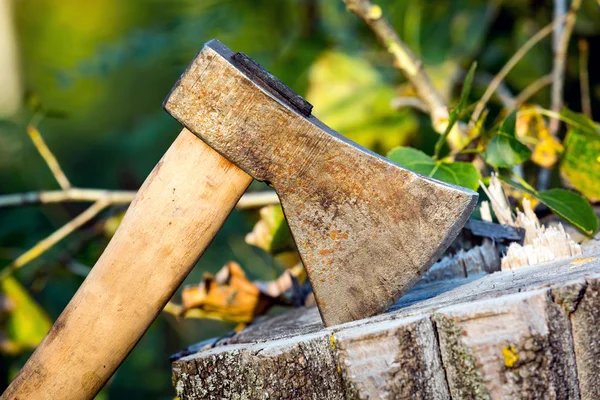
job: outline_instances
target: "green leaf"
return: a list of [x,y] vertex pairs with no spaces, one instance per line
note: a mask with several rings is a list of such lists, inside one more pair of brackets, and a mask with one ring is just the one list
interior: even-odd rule
[[575,192],[563,189],[551,189],[535,193],[536,197],[547,206],[555,213],[569,222],[589,237],[593,236],[598,229],[598,218],[591,206],[584,198]]
[[510,167],[521,163],[527,160],[531,156],[531,152],[528,147],[517,139],[515,132],[517,111],[515,109],[502,123],[497,133],[488,144],[485,154],[486,162],[496,168],[505,167]]
[[421,151],[410,147],[398,147],[390,152],[387,156],[390,160],[415,172],[452,184],[468,188],[475,191],[478,189],[481,176],[478,171],[471,163],[461,162],[450,162],[439,160],[435,160]]
[[577,129],[582,133],[594,136],[598,136],[600,133],[600,131],[594,121],[593,121],[583,114],[574,112],[567,108],[563,108],[560,113],[561,119],[568,124]]
[[450,111],[449,116],[449,121],[445,131],[439,138],[435,145],[434,156],[436,160],[439,156],[441,149],[453,127],[457,121],[460,114],[466,105],[468,97],[470,93],[473,79],[477,63],[473,62],[465,78],[459,102],[455,108]]
[[34,349],[41,341],[49,330],[52,324],[50,319],[46,313],[35,301],[21,284],[13,276],[9,276],[0,281],[0,293],[8,299],[11,305],[6,318],[4,327],[8,341],[11,346],[4,346],[12,355],[23,351]]
[[514,188],[520,190],[529,194],[536,198],[550,208],[554,213],[567,221],[590,238],[598,231],[598,218],[590,204],[581,196],[575,192],[563,189],[553,189],[542,191],[536,191],[521,178],[519,182],[512,179],[510,171],[503,171],[503,174],[499,175],[500,179]]
[[596,134],[587,134],[577,128],[573,127],[568,132],[564,142],[565,149],[563,155],[560,166],[561,176],[565,179],[576,189],[591,201],[596,201],[600,200],[600,135]]

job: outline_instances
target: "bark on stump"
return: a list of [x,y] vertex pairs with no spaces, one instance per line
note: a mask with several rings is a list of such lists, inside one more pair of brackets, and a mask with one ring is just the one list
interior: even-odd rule
[[600,245],[592,240],[585,248],[583,256],[518,270],[488,274],[480,271],[469,276],[438,281],[423,280],[386,314],[325,329],[316,309],[297,309],[249,327],[227,341],[222,341],[173,361],[173,383],[180,399],[542,399],[600,399],[600,276]]

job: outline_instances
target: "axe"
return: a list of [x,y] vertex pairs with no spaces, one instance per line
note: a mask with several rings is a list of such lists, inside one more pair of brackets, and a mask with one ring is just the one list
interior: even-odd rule
[[164,108],[186,127],[143,183],[117,231],[91,272],[30,359],[3,395],[1,399],[93,399],[136,344],[203,253],[253,178],[268,183],[277,193],[310,280],[324,324],[330,326],[375,315],[388,309],[441,255],[461,229],[477,201],[477,193],[418,175],[344,138],[311,115],[311,105],[245,55],[233,52],[216,40],[207,43],[181,77],[164,103]]

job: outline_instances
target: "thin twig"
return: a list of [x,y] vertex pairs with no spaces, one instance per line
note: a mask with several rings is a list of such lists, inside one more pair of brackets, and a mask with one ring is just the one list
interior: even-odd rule
[[[449,118],[448,107],[439,91],[434,86],[424,70],[422,61],[415,56],[406,44],[402,41],[389,22],[382,15],[381,7],[372,4],[369,0],[343,0],[349,10],[363,20],[374,33],[387,50],[394,58],[394,66],[403,72],[415,89],[419,97],[426,105],[431,118],[433,127],[439,134],[443,134],[448,124]],[[460,148],[466,136],[456,124],[448,138],[449,146],[453,149]]]
[[[563,94],[567,52],[570,39],[579,9],[581,4],[581,0],[573,0],[568,13],[564,15],[566,6],[562,4],[564,0],[555,0],[555,13],[562,12],[563,15],[556,15],[555,21],[564,20],[564,30],[558,32],[554,42],[554,48],[553,79],[551,97],[551,110],[555,112],[560,112],[563,104]],[[555,119],[550,121],[549,128],[550,134],[556,137],[560,126],[560,121]],[[562,25],[562,22],[556,25],[557,27]]]
[[552,80],[552,74],[548,74],[540,78],[533,82],[524,89],[515,97],[514,102],[509,106],[511,107],[506,107],[506,114],[509,114],[516,109],[526,102],[534,95],[543,88],[551,84]]
[[[566,7],[563,0],[555,0],[555,22],[562,21],[556,25],[556,30],[553,43],[554,59],[552,74],[551,105],[551,110],[556,113],[560,112],[563,104],[564,74],[565,76],[567,50],[571,35],[575,22],[577,13],[581,4],[581,0],[573,0],[568,13],[564,14]],[[541,167],[538,173],[537,190],[545,190],[550,186],[551,172],[548,168]],[[549,133],[557,139],[561,121],[557,119],[551,119],[549,125]],[[562,30],[562,22],[564,19],[564,27]]]
[[[2,280],[31,261],[37,258],[74,231],[93,218],[104,209],[110,205],[127,204],[135,199],[136,191],[115,191],[99,189],[72,188],[70,183],[53,154],[47,146],[35,124],[31,124],[26,128],[29,136],[63,190],[57,191],[43,191],[4,195],[0,196],[0,207],[13,207],[34,204],[44,204],[68,202],[94,202],[91,206],[79,215],[39,242],[0,271],[0,280]],[[279,203],[279,199],[275,192],[267,191],[268,192],[250,193],[243,195],[236,207],[240,209],[256,208],[261,206]]]
[[74,231],[93,218],[110,204],[103,200],[99,200],[91,205],[90,207],[76,217],[48,236],[40,241],[30,249],[24,253],[0,271],[0,281],[9,276],[14,272],[41,255]]
[[36,126],[29,124],[26,129],[29,136],[38,151],[46,163],[58,183],[63,190],[71,188],[71,184],[59,164],[54,155],[50,150],[41,135]]
[[[66,190],[30,192],[5,195],[0,195],[0,208],[21,206],[70,202],[93,202],[101,200],[106,202],[110,205],[118,205],[129,204],[135,197],[136,191],[115,191],[99,189],[71,188]],[[268,205],[278,204],[279,200],[275,192],[271,191],[266,191],[262,192],[253,192],[244,194],[235,207],[239,209],[246,209],[257,208]]]
[[414,108],[425,113],[429,113],[429,110],[427,106],[420,98],[409,96],[399,96],[392,99],[391,103],[391,107],[396,110],[400,110],[407,107]]
[[135,196],[136,191],[114,191],[102,189],[71,188],[66,190],[29,192],[5,195],[0,196],[0,208],[5,207],[12,207],[36,204],[47,204],[69,202],[93,202],[103,200],[111,204],[127,204],[131,202]]
[[[505,83],[501,82],[498,87],[495,93],[498,99],[502,103],[504,107],[508,107],[514,103],[514,97],[512,93]],[[474,82],[478,85],[488,87],[492,82],[495,77],[490,74],[481,72],[476,74],[474,78]]]
[[492,80],[490,84],[477,104],[470,120],[469,127],[472,128],[481,115],[488,102],[506,76],[512,69],[527,53],[531,48],[541,40],[552,32],[554,26],[562,21],[563,19],[556,20],[543,28],[534,35],[520,48],[516,52]]
[[592,114],[589,79],[588,65],[589,57],[589,46],[587,40],[583,39],[578,40],[579,58],[579,71],[581,99],[581,105],[583,113],[588,117],[592,119]]
[[274,205],[279,204],[279,198],[274,191],[265,191],[261,192],[252,192],[244,194],[240,199],[236,206],[237,209],[247,209],[258,208],[263,207],[269,205]]

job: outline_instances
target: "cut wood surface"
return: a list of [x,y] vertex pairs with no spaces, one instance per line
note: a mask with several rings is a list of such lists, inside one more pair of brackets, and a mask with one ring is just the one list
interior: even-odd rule
[[386,314],[329,328],[324,327],[315,308],[299,309],[256,323],[230,338],[211,341],[195,349],[196,353],[174,360],[173,365],[173,383],[181,399],[265,399],[269,398],[318,399],[600,399],[600,385],[596,378],[600,373],[600,249],[598,241],[593,240],[583,247],[584,255],[512,271],[489,273],[483,269],[439,280],[422,280]]

